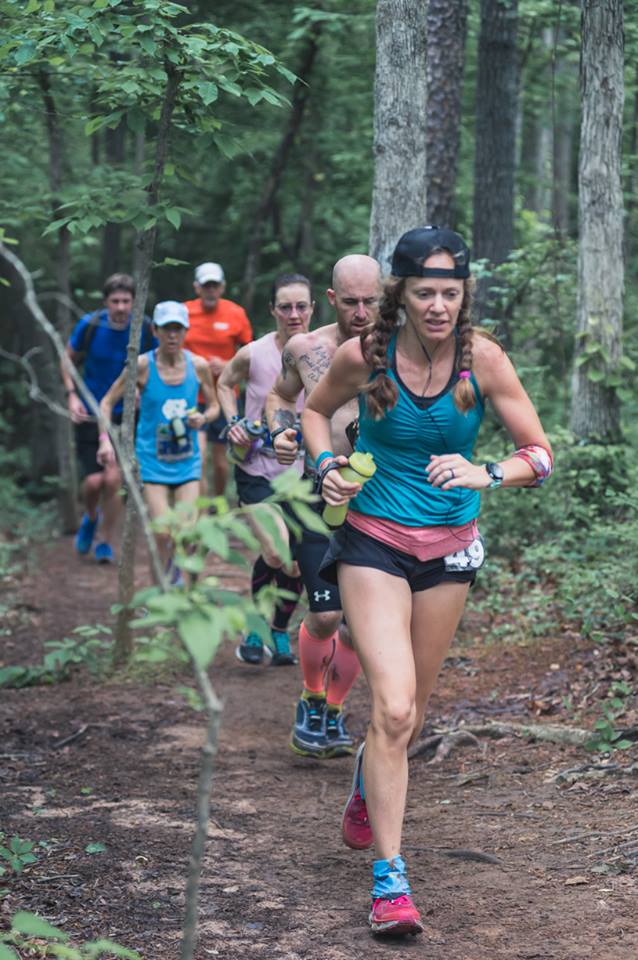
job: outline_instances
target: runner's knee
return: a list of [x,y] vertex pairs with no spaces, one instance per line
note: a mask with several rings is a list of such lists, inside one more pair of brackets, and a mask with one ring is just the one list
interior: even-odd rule
[[398,744],[403,743],[407,744],[413,735],[417,714],[416,705],[413,697],[398,697],[392,700],[380,701],[374,706],[371,719],[372,728],[388,740]]
[[310,634],[320,639],[326,639],[332,636],[339,625],[342,616],[340,611],[313,612],[309,611],[305,619],[306,627]]

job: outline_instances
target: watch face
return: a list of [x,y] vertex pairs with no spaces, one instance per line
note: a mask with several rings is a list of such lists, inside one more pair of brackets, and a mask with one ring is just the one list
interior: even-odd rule
[[504,478],[504,473],[502,468],[500,464],[496,463],[486,463],[485,466],[487,471],[489,475],[493,480],[502,481]]

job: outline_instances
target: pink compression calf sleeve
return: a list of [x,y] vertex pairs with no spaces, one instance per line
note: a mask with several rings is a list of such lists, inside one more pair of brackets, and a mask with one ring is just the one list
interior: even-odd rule
[[337,637],[335,653],[329,665],[326,689],[326,700],[329,705],[342,705],[361,669],[357,654],[351,647],[346,646],[339,637]]
[[323,693],[325,686],[325,676],[334,654],[337,640],[337,633],[325,639],[319,638],[309,633],[303,622],[299,632],[298,647],[305,688],[309,691],[317,693]]

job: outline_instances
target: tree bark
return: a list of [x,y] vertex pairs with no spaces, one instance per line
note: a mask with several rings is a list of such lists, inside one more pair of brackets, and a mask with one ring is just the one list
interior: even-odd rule
[[378,0],[376,19],[376,62],[374,92],[374,178],[368,252],[380,262],[382,273],[388,273],[392,253],[398,239],[404,232],[427,222],[427,126],[425,118],[427,98],[427,22],[424,4],[418,0]]
[[241,287],[241,301],[249,315],[254,303],[256,280],[258,272],[265,225],[273,214],[273,207],[290,152],[303,120],[310,92],[309,81],[319,49],[319,42],[322,24],[318,22],[312,26],[296,72],[301,82],[295,86],[292,102],[292,106],[285,129],[271,163],[270,171],[263,188],[251,227],[251,237],[248,249]]
[[[134,463],[134,446],[137,367],[143,319],[147,300],[157,228],[153,226],[138,235],[136,243],[137,253],[136,292],[127,353],[127,365],[128,375],[125,388],[122,424],[122,441],[123,455],[129,464]],[[122,664],[130,658],[133,643],[130,625],[132,614],[130,606],[135,590],[134,566],[138,511],[133,500],[127,501],[118,572],[118,600],[120,607],[117,617],[113,655],[115,663]],[[167,155],[170,131],[179,82],[178,75],[170,64],[164,64],[168,79],[158,127],[153,176],[147,190],[148,208],[152,209],[157,203]]]
[[571,427],[578,438],[602,442],[617,442],[620,438],[620,405],[615,386],[609,383],[609,377],[618,372],[622,353],[622,324],[624,279],[623,256],[623,200],[621,180],[622,132],[624,94],[623,59],[624,49],[622,0],[583,0],[582,14],[581,85],[582,108],[579,168],[579,234],[577,335],[572,383]]
[[[518,93],[517,0],[481,0],[481,21],[479,41],[476,101],[476,130],[474,192],[473,258],[487,259],[492,266],[497,266],[507,258],[513,246],[516,125]],[[477,309],[480,316],[486,316],[489,283],[480,283],[477,292]],[[508,327],[503,324],[500,331],[506,341],[510,340]],[[488,315],[498,320],[498,313],[492,304]]]
[[[64,533],[74,532],[78,525],[78,486],[75,459],[73,426],[68,418],[55,417],[55,444],[60,482],[58,505]],[[38,80],[44,103],[49,147],[49,179],[51,194],[53,220],[60,218],[60,192],[69,172],[63,132],[52,91],[49,76],[45,69],[38,72]],[[61,297],[56,300],[55,325],[63,340],[67,341],[71,328],[71,316],[69,306],[71,292],[70,279],[70,234],[66,226],[59,229],[55,259],[56,280]],[[55,385],[54,399],[60,404],[63,400],[63,384],[59,376]]]
[[427,71],[427,217],[430,223],[452,228],[456,225],[453,204],[457,172],[460,137],[460,118],[468,1],[458,0],[452,4],[447,0],[429,0],[427,18],[428,50]]
[[[121,263],[121,249],[122,227],[121,223],[110,222],[105,225],[102,240],[101,276],[105,277],[122,270]],[[125,155],[125,134],[126,128],[124,122],[120,122],[116,128],[112,129],[106,128],[104,132],[105,152],[106,162],[117,169],[123,164]]]

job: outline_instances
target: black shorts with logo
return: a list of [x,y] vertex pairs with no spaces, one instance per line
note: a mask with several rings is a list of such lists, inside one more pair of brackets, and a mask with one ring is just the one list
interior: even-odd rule
[[474,583],[477,571],[484,563],[484,551],[482,539],[478,537],[473,543],[446,557],[422,561],[411,555],[382,542],[354,528],[346,522],[331,538],[329,547],[320,569],[321,575],[331,583],[337,583],[337,567],[339,562],[380,570],[406,580],[413,593],[429,589],[443,582]]

